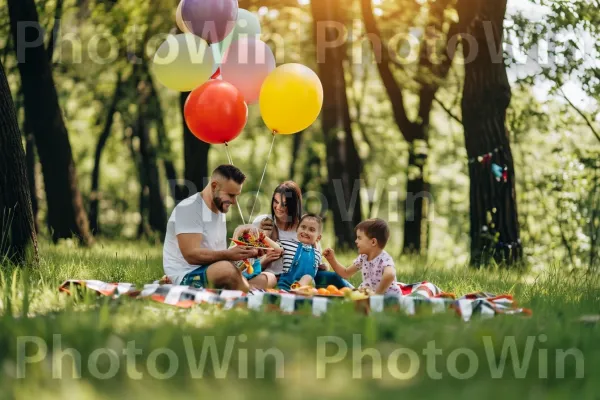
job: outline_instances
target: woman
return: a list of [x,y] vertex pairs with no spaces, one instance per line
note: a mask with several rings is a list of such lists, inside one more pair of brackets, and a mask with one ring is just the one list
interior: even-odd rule
[[[294,181],[286,181],[277,186],[273,194],[271,204],[271,215],[260,215],[252,223],[268,234],[271,239],[276,241],[280,239],[297,241],[297,230],[302,213],[302,195],[299,187]],[[326,287],[329,285],[333,285],[339,288],[352,286],[333,271],[327,271],[326,265],[320,265],[315,278],[315,283],[317,287]],[[281,253],[271,252],[264,256],[261,260],[265,270],[279,276],[283,270],[283,259]]]

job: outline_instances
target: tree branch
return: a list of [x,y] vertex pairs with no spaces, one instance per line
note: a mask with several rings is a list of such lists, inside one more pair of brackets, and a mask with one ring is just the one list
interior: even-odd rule
[[574,105],[570,99],[566,96],[562,89],[563,88],[559,88],[560,92],[562,96],[570,105],[585,121],[587,125],[590,129],[598,141],[600,142],[600,134],[597,132],[592,123],[589,119],[578,107]]
[[452,111],[445,106],[442,101],[441,101],[436,97],[435,96],[434,100],[449,116],[460,124],[462,125],[462,120],[452,113]]
[[[387,45],[383,42],[379,28],[375,19],[372,7],[371,0],[361,0],[361,8],[366,32],[368,36],[374,36],[374,40],[369,40],[376,60],[378,71],[384,85],[387,94],[392,104],[392,108],[394,119],[406,141],[410,142],[414,140],[413,133],[415,124],[409,120],[404,103],[404,97],[401,89],[394,77],[390,67],[390,52]],[[375,43],[381,44],[376,48]]]
[[[433,52],[438,52],[436,46],[439,35],[443,33],[444,13],[449,4],[450,0],[439,0],[430,5],[428,20],[421,44],[419,59],[419,78],[421,86],[419,96],[419,106],[418,113],[421,124],[425,126],[429,124],[430,115],[435,95],[440,86],[440,81],[447,76],[454,57],[454,50],[447,55],[444,52],[443,59],[438,69],[431,59]],[[447,49],[449,38],[457,29],[456,24],[452,24],[447,35],[444,44],[444,50]]]
[[62,15],[63,0],[57,0],[54,17],[54,22],[53,27],[51,31],[47,50],[48,60],[52,64],[53,55],[56,41],[56,35],[59,33],[61,20],[60,19]]

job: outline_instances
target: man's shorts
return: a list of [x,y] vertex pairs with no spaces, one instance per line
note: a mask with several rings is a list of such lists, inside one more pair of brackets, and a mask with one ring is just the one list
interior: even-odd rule
[[[185,275],[180,284],[186,286],[191,286],[197,288],[209,288],[209,283],[206,274],[209,265],[202,265],[197,268],[186,275]],[[260,261],[259,259],[255,259],[253,264],[254,272],[253,274],[247,274],[244,270],[243,275],[247,280],[252,279],[261,274],[262,271]]]
[[186,286],[191,286],[197,288],[208,288],[209,284],[206,274],[207,268],[208,270],[209,265],[202,265],[197,268],[186,275],[185,275],[180,284]]

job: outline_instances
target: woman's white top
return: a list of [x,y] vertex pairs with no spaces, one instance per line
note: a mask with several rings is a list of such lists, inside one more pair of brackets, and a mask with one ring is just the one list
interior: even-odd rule
[[[274,274],[277,275],[281,274],[283,271],[283,257],[279,259],[272,262],[265,270]],[[278,231],[280,240],[285,240],[298,241],[297,236],[296,230],[290,230],[286,231],[279,229]],[[252,224],[258,228],[261,222],[266,218],[271,219],[271,216],[267,214],[257,216],[253,221]]]

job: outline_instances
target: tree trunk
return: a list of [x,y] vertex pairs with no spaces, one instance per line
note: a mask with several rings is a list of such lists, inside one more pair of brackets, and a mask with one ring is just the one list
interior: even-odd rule
[[[430,203],[430,187],[425,175],[424,167],[427,160],[427,155],[417,149],[416,140],[409,143],[409,151],[407,173],[404,227],[403,254],[416,254],[425,255],[428,247],[428,211]],[[422,139],[422,143],[426,146],[426,142]]]
[[[511,98],[511,90],[504,62],[502,46],[503,23],[506,10],[506,0],[493,2],[482,0],[475,2],[461,0],[458,5],[459,16],[465,23],[467,36],[463,37],[463,49],[465,56],[465,80],[463,92],[462,107],[465,141],[469,162],[470,188],[470,208],[471,264],[477,267],[487,264],[492,258],[497,262],[511,266],[522,258],[515,189],[515,174],[512,154],[505,122],[506,114]],[[495,176],[493,168],[503,168],[499,176]],[[473,46],[471,40],[478,45]]]
[[137,236],[138,239],[142,238],[144,235],[149,236],[150,232],[145,216],[147,207],[146,204],[146,194],[148,191],[146,181],[146,176],[141,159],[140,152],[135,149],[134,144],[134,139],[138,136],[137,131],[137,125],[136,121],[133,121],[133,125],[128,128],[126,132],[131,134],[126,134],[126,141],[133,161],[138,174],[138,180],[140,187],[138,201],[140,220],[138,225]]
[[61,25],[61,21],[63,6],[63,0],[57,0],[55,8],[54,21],[49,41],[47,50],[48,60],[52,66],[53,61],[53,57],[56,40],[56,36],[60,34]]
[[[441,80],[446,77],[452,63],[454,53],[441,55],[442,61],[434,64],[431,59],[432,52],[440,52],[436,47],[438,38],[443,35],[444,13],[450,2],[449,0],[440,0],[430,5],[428,22],[421,44],[419,62],[419,74],[418,78],[420,86],[417,122],[410,121],[404,102],[404,94],[391,69],[392,60],[386,42],[382,36],[373,13],[372,0],[361,0],[361,7],[366,32],[381,43],[381,47],[371,43],[377,62],[378,71],[391,104],[394,119],[403,137],[409,145],[406,190],[403,253],[425,254],[428,246],[428,212],[430,201],[429,185],[425,171],[428,149],[429,124],[433,101]],[[446,37],[446,42],[456,31],[458,24],[451,24]]]
[[154,121],[157,130],[158,146],[159,150],[165,170],[165,174],[169,184],[169,190],[176,205],[187,197],[184,188],[179,182],[175,166],[172,160],[171,144],[166,131],[163,110],[161,106],[158,92],[156,91],[156,87],[150,75],[148,81],[150,86],[151,94],[150,102],[148,112],[148,118]]
[[115,114],[117,110],[117,105],[122,93],[122,83],[120,74],[118,74],[114,93],[108,110],[106,119],[103,130],[101,133],[96,146],[94,162],[94,167],[92,173],[92,177],[89,212],[89,217],[90,229],[93,235],[98,235],[101,231],[99,223],[99,203],[101,196],[99,189],[99,182],[101,163],[101,157],[106,144],[111,132]]
[[180,106],[183,123],[184,153],[184,178],[187,189],[186,198],[202,190],[207,183],[209,177],[208,156],[210,145],[198,139],[192,134],[187,125],[183,113],[184,105],[189,93],[182,93],[180,96]]
[[294,180],[295,175],[296,171],[296,163],[298,155],[302,142],[302,136],[301,132],[294,135],[293,134],[292,157],[290,166],[289,179]]
[[163,237],[166,232],[167,215],[160,188],[159,173],[156,162],[156,156],[155,151],[150,139],[148,121],[148,105],[151,89],[148,82],[149,76],[142,72],[142,76],[138,84],[138,113],[136,131],[139,138],[139,148],[145,180],[148,188],[148,223],[151,229],[157,232],[160,232]]
[[33,218],[34,226],[36,233],[39,232],[38,219],[37,220],[38,210],[37,188],[36,177],[36,161],[35,140],[33,134],[30,132],[29,125],[25,118],[24,125],[24,134],[26,138],[26,164],[29,189],[31,200]]
[[[318,70],[324,91],[324,100],[322,116],[322,127],[325,138],[327,157],[328,179],[329,184],[328,197],[329,208],[332,209],[334,226],[337,241],[336,245],[342,248],[351,248],[354,244],[354,228],[361,221],[360,176],[362,169],[362,163],[359,156],[352,133],[343,63],[346,56],[345,46],[341,45],[336,47],[328,47],[324,49],[324,60],[318,60]],[[320,35],[325,32],[327,41],[335,41],[340,33],[333,24],[343,24],[342,6],[338,0],[322,0],[318,2],[312,1],[311,6],[314,22],[315,41],[317,48],[322,47]]]
[[[8,0],[12,35],[14,43],[28,42],[30,46],[16,46],[19,70],[21,77],[26,118],[31,125],[44,175],[44,182],[47,194],[48,214],[48,223],[54,243],[63,238],[77,237],[83,245],[91,243],[87,219],[82,200],[77,184],[76,169],[74,164],[67,130],[62,116],[47,54],[43,46],[43,37],[38,37],[43,30],[39,25],[36,7],[33,0]],[[28,28],[22,33],[18,23],[25,21],[36,24],[36,28]],[[37,39],[39,45],[33,46]]]
[[0,62],[0,262],[6,256],[14,263],[21,264],[27,261],[27,252],[30,246],[33,250],[33,261],[37,264],[38,251],[36,234],[33,219],[25,159],[17,118],[10,90],[2,64]]

